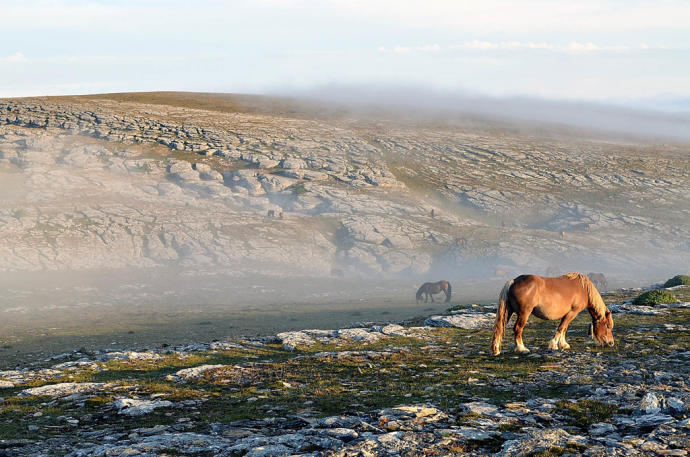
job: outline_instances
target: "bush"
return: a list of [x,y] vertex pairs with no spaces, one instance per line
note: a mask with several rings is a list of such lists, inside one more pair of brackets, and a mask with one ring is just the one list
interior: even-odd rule
[[674,303],[678,301],[674,294],[668,291],[658,289],[660,290],[653,290],[643,293],[633,300],[633,305],[656,305],[661,304]]
[[684,275],[677,275],[670,279],[665,282],[664,287],[671,287],[681,285],[690,285],[690,276]]
[[304,183],[300,182],[295,184],[294,184],[290,187],[294,195],[302,195],[306,193],[307,191],[306,187],[305,187]]

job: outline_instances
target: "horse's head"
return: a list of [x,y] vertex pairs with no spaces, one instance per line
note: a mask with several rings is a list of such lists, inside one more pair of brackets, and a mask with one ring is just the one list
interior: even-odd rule
[[613,325],[612,315],[611,311],[607,309],[605,313],[605,316],[597,320],[594,318],[589,330],[590,336],[602,346],[613,347],[614,345],[614,339],[612,333]]
[[416,303],[419,304],[422,300],[423,293],[420,291],[421,292],[417,292],[416,297]]

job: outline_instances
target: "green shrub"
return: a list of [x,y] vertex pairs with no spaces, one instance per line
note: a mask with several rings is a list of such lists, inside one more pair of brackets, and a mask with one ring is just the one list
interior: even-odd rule
[[28,215],[28,213],[25,209],[21,208],[13,211],[13,214],[15,218],[20,219]]
[[677,302],[677,299],[674,294],[668,291],[659,289],[657,290],[653,290],[643,293],[634,299],[633,304],[636,305],[656,305],[660,304],[673,303]]
[[302,195],[306,193],[307,191],[306,187],[305,187],[304,183],[300,182],[295,184],[294,184],[289,188],[291,189],[293,194],[296,195]]
[[690,285],[690,276],[684,275],[677,275],[672,278],[668,280],[664,283],[664,287],[671,287],[681,285]]
[[153,171],[150,163],[148,162],[144,162],[146,163],[141,164],[137,167],[137,171],[144,173],[150,173]]

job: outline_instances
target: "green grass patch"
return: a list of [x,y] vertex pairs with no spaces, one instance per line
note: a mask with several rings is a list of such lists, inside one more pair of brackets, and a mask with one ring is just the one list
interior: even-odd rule
[[581,400],[577,402],[573,402],[564,400],[555,404],[560,408],[562,413],[572,418],[572,424],[586,431],[592,424],[607,421],[618,411],[618,407],[612,404],[591,400]]
[[288,187],[294,195],[302,195],[308,192],[307,191],[307,190],[304,183],[300,182],[298,182]]
[[672,278],[671,278],[664,283],[664,287],[672,287],[682,285],[690,285],[690,276],[686,275],[677,275]]
[[633,305],[654,305],[663,304],[674,303],[678,301],[675,295],[669,291],[665,290],[658,289],[645,292],[641,294],[633,300]]

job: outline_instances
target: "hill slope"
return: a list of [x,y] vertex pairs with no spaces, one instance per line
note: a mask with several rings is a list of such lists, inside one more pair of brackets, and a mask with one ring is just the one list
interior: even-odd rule
[[542,273],[550,266],[561,271],[582,269],[637,274],[652,270],[659,276],[687,263],[690,253],[690,156],[686,145],[641,144],[543,132],[468,119],[403,119],[395,115],[359,113],[287,99],[226,95],[177,93],[148,93],[0,100],[0,173],[5,191],[0,199],[0,270],[81,269],[109,267],[152,267],[172,264],[274,274],[419,276],[444,273],[470,277],[507,276],[527,271]]

